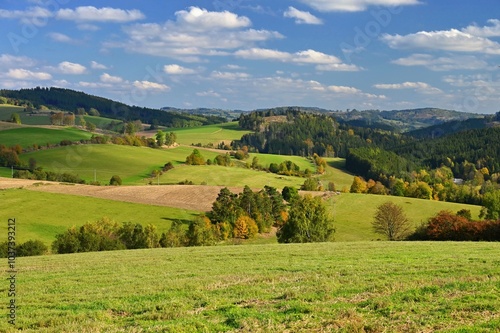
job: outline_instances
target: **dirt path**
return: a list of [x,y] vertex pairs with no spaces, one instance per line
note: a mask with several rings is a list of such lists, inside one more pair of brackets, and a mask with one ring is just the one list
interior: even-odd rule
[[[184,185],[169,185],[155,186],[151,185],[139,186],[97,186],[73,184],[63,184],[56,182],[39,181],[18,179],[4,178],[0,178],[0,189],[17,188],[22,188],[33,191],[55,193],[77,195],[128,202],[146,204],[165,206],[200,211],[209,211],[219,192],[222,187],[218,186]],[[242,188],[230,188],[231,192],[241,193]]]

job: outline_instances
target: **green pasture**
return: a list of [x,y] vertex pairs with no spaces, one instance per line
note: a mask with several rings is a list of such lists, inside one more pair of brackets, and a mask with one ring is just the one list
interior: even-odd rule
[[442,210],[447,210],[455,213],[462,209],[467,209],[471,211],[473,219],[478,219],[481,207],[477,206],[462,204],[401,197],[347,193],[342,193],[325,200],[334,219],[336,231],[335,236],[336,240],[343,241],[376,240],[382,237],[373,232],[371,226],[377,207],[384,203],[389,201],[401,206],[413,226],[417,227]]
[[18,144],[25,148],[30,147],[36,144],[40,146],[44,146],[48,144],[55,144],[59,143],[63,140],[78,141],[82,139],[89,139],[92,135],[91,133],[74,128],[68,127],[63,127],[60,129],[55,129],[32,127],[20,127],[22,128],[9,129],[0,131],[0,144],[7,146],[12,146]]
[[[159,206],[129,203],[102,199],[71,195],[57,194],[16,189],[0,191],[0,208],[3,218],[16,217],[20,222],[18,238],[23,241],[30,239],[39,239],[49,244],[55,239],[55,235],[74,225],[80,225],[90,221],[94,221],[106,216],[118,222],[132,221],[146,225],[151,223],[157,226],[159,232],[167,231],[170,226],[170,221],[177,219],[183,220],[187,225],[198,212]],[[371,228],[371,222],[378,206],[388,200],[402,206],[409,219],[415,227],[442,210],[448,210],[455,212],[461,209],[470,209],[474,218],[478,217],[480,206],[474,206],[418,199],[358,194],[342,194],[326,200],[327,207],[334,218],[336,231],[335,240],[340,242],[349,241],[366,241],[379,239],[380,235],[374,234]],[[276,237],[253,240],[251,242],[264,243],[276,243]],[[2,225],[0,230],[6,231],[6,226]],[[193,193],[194,201],[197,193]]]
[[[44,333],[75,332],[312,332],[498,332],[500,303],[500,243],[361,242],[357,243],[332,243],[209,247],[123,251],[18,258],[16,262],[16,326],[8,325],[6,304],[0,326],[2,332],[40,332]],[[10,281],[3,279],[0,289],[6,296]],[[9,277],[7,265],[2,265],[2,276]]]
[[[17,241],[22,242],[32,239],[39,239],[49,245],[54,241],[56,235],[63,232],[73,225],[80,226],[88,222],[95,222],[103,217],[107,217],[120,223],[125,222],[141,223],[145,226],[153,223],[158,229],[159,234],[168,230],[173,220],[180,220],[188,224],[198,212],[160,206],[139,204],[81,196],[58,194],[18,189],[0,190],[0,210],[2,219],[15,218],[17,223]],[[1,223],[0,232],[5,235],[7,231],[7,223]]]
[[341,191],[344,187],[350,188],[352,184],[354,175],[345,170],[345,159],[339,158],[324,158],[327,162],[327,166],[325,169],[325,173],[319,177],[323,184],[326,190],[329,182],[334,182],[337,191]]
[[176,133],[178,143],[188,145],[201,143],[203,146],[212,143],[216,147],[219,142],[224,141],[231,141],[239,139],[245,134],[250,133],[250,131],[240,129],[237,122],[230,122],[228,123],[218,124],[192,128],[165,128],[164,130],[168,132],[172,131]]
[[50,120],[49,115],[45,113],[38,115],[30,115],[23,110],[26,108],[12,105],[0,105],[0,121],[6,121],[10,120],[12,113],[18,113],[20,117],[22,124],[27,125],[50,125]]

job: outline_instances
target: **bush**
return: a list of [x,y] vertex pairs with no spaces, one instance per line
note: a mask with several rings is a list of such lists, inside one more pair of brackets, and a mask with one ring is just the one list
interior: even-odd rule
[[47,253],[48,249],[48,247],[42,241],[38,240],[28,240],[28,241],[24,243],[17,247],[16,251],[17,256],[37,256],[42,255]]
[[113,175],[110,180],[109,184],[113,186],[118,186],[122,185],[122,182],[121,178],[117,175]]

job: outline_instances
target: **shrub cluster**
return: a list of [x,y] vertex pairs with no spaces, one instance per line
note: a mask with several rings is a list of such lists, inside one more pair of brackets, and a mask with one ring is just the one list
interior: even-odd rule
[[495,220],[472,221],[463,215],[465,214],[456,215],[448,211],[441,211],[434,217],[430,218],[428,222],[417,230],[409,239],[415,240],[455,241],[500,241],[500,220]]
[[[35,256],[47,254],[48,248],[42,241],[38,240],[29,240],[21,244],[16,247],[16,257],[29,256]],[[6,241],[0,244],[0,258],[8,258],[8,242]]]

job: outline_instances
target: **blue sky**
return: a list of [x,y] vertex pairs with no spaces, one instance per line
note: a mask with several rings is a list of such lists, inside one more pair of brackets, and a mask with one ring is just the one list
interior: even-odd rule
[[478,113],[491,113],[500,111],[500,5],[497,0],[467,0],[463,1],[439,0],[209,0],[175,1],[1,0],[0,5],[0,89],[14,89],[41,86],[57,86],[86,92],[136,105],[159,108],[165,106],[185,108],[208,107],[245,110],[290,105],[321,107],[334,110],[357,109],[374,109],[387,110],[426,107],[438,107]]

